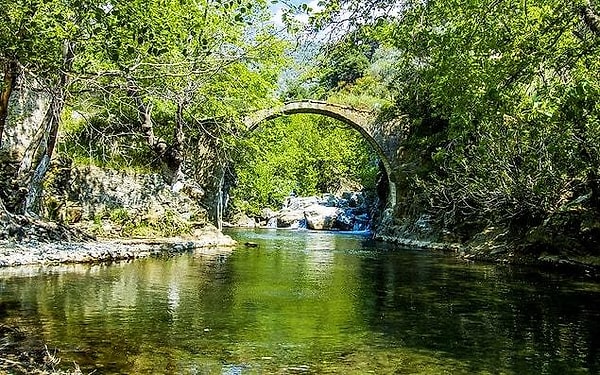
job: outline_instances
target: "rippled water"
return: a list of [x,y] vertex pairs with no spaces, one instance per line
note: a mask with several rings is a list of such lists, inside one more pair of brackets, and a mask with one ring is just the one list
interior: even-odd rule
[[591,374],[600,372],[600,284],[531,269],[465,263],[444,254],[402,249],[371,242],[362,236],[298,231],[255,230],[231,232],[240,242],[252,241],[260,245],[221,252],[199,252],[168,259],[150,259],[111,265],[77,265],[43,269],[25,268],[0,270],[0,322],[34,332],[51,347],[57,347],[65,365],[75,360],[85,370],[105,374],[115,373],[230,374],[284,373],[515,374]]

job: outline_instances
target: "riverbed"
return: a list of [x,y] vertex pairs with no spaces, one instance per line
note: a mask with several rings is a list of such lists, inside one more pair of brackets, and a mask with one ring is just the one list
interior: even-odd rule
[[0,268],[0,322],[33,335],[32,342],[44,342],[57,352],[66,368],[75,361],[83,371],[105,374],[246,374],[269,373],[532,374],[594,374],[600,372],[600,284],[582,277],[549,272],[540,269],[471,263],[443,253],[407,249],[376,242],[361,234],[256,229],[228,231],[240,244],[251,243],[253,247],[240,246],[232,250],[198,250],[171,257],[150,258],[106,264],[21,267]]

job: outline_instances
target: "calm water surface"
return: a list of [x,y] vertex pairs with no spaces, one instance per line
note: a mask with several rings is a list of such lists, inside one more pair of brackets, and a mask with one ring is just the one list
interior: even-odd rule
[[443,254],[402,249],[371,242],[362,236],[342,234],[265,230],[230,232],[239,242],[258,242],[259,248],[240,247],[232,251],[187,254],[168,259],[151,259],[111,265],[79,265],[50,268],[0,269],[0,323],[16,326],[34,333],[52,348],[57,347],[65,365],[75,360],[83,370],[104,374],[120,373],[137,374],[369,373],[429,374],[600,374],[600,285],[591,281],[528,269],[465,263]]

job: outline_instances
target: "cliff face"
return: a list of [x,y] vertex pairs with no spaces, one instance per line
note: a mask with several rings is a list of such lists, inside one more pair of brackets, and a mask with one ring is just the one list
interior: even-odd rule
[[16,86],[11,95],[8,107],[8,115],[6,120],[6,124],[2,138],[2,150],[7,150],[20,155],[24,154],[25,149],[28,147],[39,127],[49,107],[49,97],[37,83],[33,77],[25,73],[21,73],[18,78]]

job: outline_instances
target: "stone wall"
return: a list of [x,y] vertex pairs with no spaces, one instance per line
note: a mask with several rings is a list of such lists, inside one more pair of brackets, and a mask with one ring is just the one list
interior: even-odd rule
[[165,215],[175,215],[179,221],[201,224],[207,223],[207,210],[199,203],[205,192],[200,188],[178,183],[173,187],[165,183],[159,173],[143,173],[103,169],[93,166],[73,167],[64,162],[54,164],[47,181],[44,196],[46,214],[51,218],[71,223],[109,219],[114,212],[119,212],[132,220],[156,221]]

